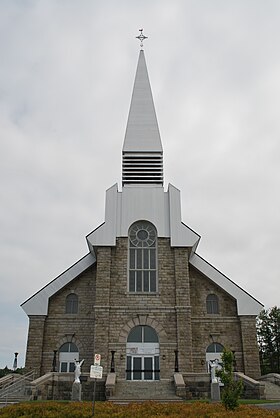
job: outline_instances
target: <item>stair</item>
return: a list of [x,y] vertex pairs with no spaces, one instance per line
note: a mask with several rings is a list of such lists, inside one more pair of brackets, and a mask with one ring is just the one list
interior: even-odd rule
[[263,381],[263,382],[265,385],[265,395],[266,399],[273,400],[280,400],[280,386],[276,385],[276,384],[269,381]]
[[110,397],[109,402],[119,403],[142,402],[151,400],[159,402],[182,402],[181,398],[175,395],[175,390],[174,383],[169,380],[153,381],[134,381],[118,380],[116,386],[116,392],[114,396]]
[[30,399],[30,395],[28,392],[28,387],[34,378],[34,370],[24,375],[18,375],[14,380],[8,378],[6,382],[0,390],[0,403],[14,402],[18,402]]

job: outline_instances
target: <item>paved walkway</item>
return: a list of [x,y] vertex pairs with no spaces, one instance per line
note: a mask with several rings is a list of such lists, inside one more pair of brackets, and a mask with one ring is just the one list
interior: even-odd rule
[[274,410],[280,410],[280,402],[276,402],[278,403],[270,403],[260,404],[256,404],[254,405],[265,409]]

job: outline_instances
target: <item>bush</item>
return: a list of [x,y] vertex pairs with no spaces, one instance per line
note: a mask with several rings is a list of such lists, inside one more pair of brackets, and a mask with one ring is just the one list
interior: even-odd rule
[[224,388],[222,394],[222,401],[227,411],[228,410],[235,410],[239,405],[239,398],[242,393],[243,389],[243,383],[241,380],[237,381],[234,380],[233,368],[234,360],[234,355],[232,351],[225,348],[222,355],[223,369],[218,371],[217,374],[221,379],[222,383],[224,383]]
[[[97,402],[95,409],[95,418],[158,418],[196,418],[200,417],[207,418],[226,418],[230,417],[243,418],[252,418],[279,417],[279,413],[262,409],[263,408],[247,405],[242,405],[233,412],[225,410],[222,404],[212,404],[204,402],[183,403],[166,403],[146,402],[139,404],[134,403],[126,405],[116,405],[109,402]],[[91,402],[57,402],[53,401],[45,402],[36,402],[34,401],[5,407],[0,410],[0,418],[16,418],[20,417],[29,418],[88,418],[92,416],[92,406]]]

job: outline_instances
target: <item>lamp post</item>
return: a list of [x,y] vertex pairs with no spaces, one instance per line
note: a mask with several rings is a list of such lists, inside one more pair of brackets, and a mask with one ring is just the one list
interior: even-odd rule
[[111,353],[111,364],[110,371],[111,373],[115,373],[115,363],[114,356],[116,351],[112,350]]
[[52,368],[52,372],[56,372],[57,370],[57,350],[53,350],[53,357]]
[[178,355],[178,350],[174,350],[175,356],[175,373],[178,373],[179,372],[179,368]]
[[17,358],[19,353],[15,352],[14,354],[15,358],[14,356],[13,369],[14,372],[17,368]]

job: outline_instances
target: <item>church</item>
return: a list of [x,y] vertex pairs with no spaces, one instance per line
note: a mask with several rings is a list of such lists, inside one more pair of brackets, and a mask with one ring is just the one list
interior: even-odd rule
[[29,327],[26,358],[26,368],[35,370],[38,378],[54,373],[57,379],[69,378],[73,382],[74,361],[84,359],[82,372],[86,381],[96,353],[100,354],[103,371],[102,383],[105,390],[110,383],[114,391],[107,391],[107,398],[114,393],[125,396],[125,392],[149,389],[150,394],[153,386],[162,384],[161,395],[169,385],[179,380],[184,390],[191,390],[196,393],[201,382],[209,383],[209,362],[220,358],[224,347],[231,349],[235,356],[235,369],[254,379],[260,376],[259,357],[256,336],[256,318],[263,306],[256,299],[202,258],[197,252],[200,236],[184,223],[181,217],[180,191],[171,184],[164,188],[163,163],[163,151],[144,52],[141,44],[122,152],[122,188],[115,184],[106,191],[105,221],[86,236],[89,251],[86,255],[32,296],[21,305],[29,319]]

